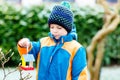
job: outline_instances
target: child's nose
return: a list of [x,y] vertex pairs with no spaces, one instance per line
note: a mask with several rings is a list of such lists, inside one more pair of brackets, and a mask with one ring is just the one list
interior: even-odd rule
[[57,29],[52,30],[55,32],[58,32]]

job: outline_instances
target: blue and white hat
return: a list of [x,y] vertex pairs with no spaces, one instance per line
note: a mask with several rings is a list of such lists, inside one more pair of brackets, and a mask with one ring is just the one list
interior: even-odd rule
[[62,5],[58,5],[54,6],[49,18],[48,19],[48,24],[50,27],[50,24],[57,24],[61,26],[66,29],[66,30],[68,33],[72,30],[73,22],[73,14],[71,10],[70,11],[70,6],[68,2],[64,2]]

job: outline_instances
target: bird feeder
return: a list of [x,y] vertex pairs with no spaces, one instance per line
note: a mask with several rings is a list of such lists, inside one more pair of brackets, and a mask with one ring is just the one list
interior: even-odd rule
[[[21,56],[22,64],[20,67],[22,70],[34,70],[33,63],[35,60],[33,55],[31,54],[26,54]],[[28,64],[27,65],[27,63],[28,63]]]

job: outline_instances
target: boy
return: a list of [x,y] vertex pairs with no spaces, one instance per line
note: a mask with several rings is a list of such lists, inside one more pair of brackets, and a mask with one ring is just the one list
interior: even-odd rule
[[[85,48],[75,40],[74,39],[72,34],[71,33],[72,28],[73,24],[73,14],[70,9],[63,5],[57,5],[55,6],[54,6],[52,11],[48,20],[48,24],[50,29],[50,32],[48,37],[41,38],[38,42],[31,42],[28,38],[24,38],[19,41],[18,44],[18,50],[20,54],[20,55],[28,53],[27,52],[28,50],[29,54],[33,54],[35,58],[36,60],[37,58],[37,80],[87,80],[87,70],[86,53]],[[66,4],[68,4],[67,2]]]

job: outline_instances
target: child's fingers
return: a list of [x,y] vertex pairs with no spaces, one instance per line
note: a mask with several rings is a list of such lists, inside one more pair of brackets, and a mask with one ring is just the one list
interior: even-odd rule
[[25,38],[21,39],[18,43],[18,45],[22,47],[27,47],[25,48],[29,47],[30,43],[29,39],[28,38]]

